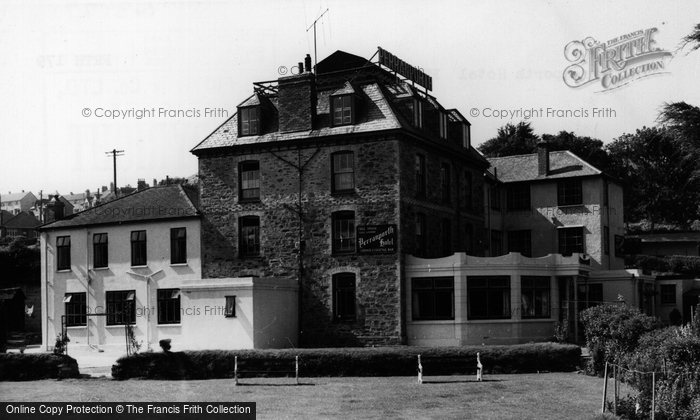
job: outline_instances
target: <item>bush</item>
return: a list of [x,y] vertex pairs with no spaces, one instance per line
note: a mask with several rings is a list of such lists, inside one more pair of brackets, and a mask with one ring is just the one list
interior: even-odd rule
[[476,353],[480,351],[485,373],[521,373],[543,371],[574,371],[580,360],[580,350],[579,346],[548,343],[507,346],[432,348],[408,347],[324,349],[248,350],[233,351],[213,350],[176,352],[150,352],[120,358],[112,368],[112,376],[119,380],[134,378],[161,379],[208,379],[233,377],[234,367],[234,357],[238,356],[239,370],[270,371],[270,376],[276,376],[275,371],[294,369],[293,359],[299,355],[300,375],[306,377],[335,376],[411,376],[417,373],[417,358],[419,354],[426,359],[431,358],[429,366],[426,361],[423,366],[441,374],[464,374],[467,367],[476,367]]
[[[673,419],[688,420],[700,418],[700,337],[697,326],[690,324],[683,327],[670,327],[653,331],[643,335],[634,350],[620,357],[621,364],[629,369],[641,372],[656,372],[655,402],[657,419]],[[640,413],[624,412],[626,418],[650,418],[652,402],[652,375],[632,372],[625,375],[623,379],[639,391],[635,400],[639,405]]]
[[591,352],[596,372],[600,372],[605,361],[613,363],[618,362],[620,357],[636,348],[639,338],[646,333],[661,327],[662,325],[656,318],[644,315],[636,308],[632,308],[623,304],[610,304],[596,306],[582,311],[580,317],[584,327],[587,345]]
[[76,360],[66,355],[57,355],[46,353],[29,354],[13,353],[2,353],[0,356],[0,381],[25,381],[49,379],[75,378],[80,376],[78,365]]

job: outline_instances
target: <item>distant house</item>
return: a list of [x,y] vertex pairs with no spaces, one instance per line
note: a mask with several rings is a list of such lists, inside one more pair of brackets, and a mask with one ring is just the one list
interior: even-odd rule
[[[295,306],[297,297],[292,290],[284,292],[279,284],[256,278],[230,279],[202,279],[200,241],[200,213],[180,184],[146,189],[41,226],[42,301],[44,348],[49,351],[55,337],[62,332],[68,335],[71,345],[80,347],[123,348],[125,341],[125,324],[132,324],[135,338],[147,348],[157,347],[160,339],[171,339],[175,349],[279,347],[288,343],[263,342],[284,327],[294,332],[296,318],[284,319],[289,304]],[[253,300],[266,303],[277,302],[272,310],[253,312]],[[257,303],[256,308],[264,308],[264,303]]]
[[0,194],[0,210],[4,210],[8,211],[14,215],[16,215],[23,211],[29,211],[35,203],[37,199],[32,192],[26,192],[22,191],[21,193]]
[[35,229],[41,224],[31,211],[23,211],[6,221],[5,221],[3,216],[3,222],[1,236],[14,237],[23,237],[29,239],[36,238],[36,233]]

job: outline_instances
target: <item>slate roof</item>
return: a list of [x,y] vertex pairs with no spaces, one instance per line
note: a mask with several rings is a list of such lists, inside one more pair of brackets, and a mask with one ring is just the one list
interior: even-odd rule
[[[342,135],[363,134],[393,130],[401,130],[452,149],[456,153],[465,154],[485,167],[489,165],[485,158],[473,148],[466,149],[461,146],[461,140],[446,142],[429,129],[420,130],[412,125],[412,116],[406,114],[405,102],[418,95],[417,91],[406,82],[388,83],[381,79],[368,79],[360,83],[354,78],[361,73],[351,73],[343,84],[332,89],[319,89],[317,93],[316,112],[313,130],[279,133],[278,98],[274,95],[267,96],[257,93],[243,101],[240,106],[246,106],[269,101],[269,113],[262,121],[261,133],[259,135],[238,137],[238,113],[232,116],[192,149],[191,153],[197,155],[223,148],[245,146],[330,137]],[[357,111],[355,124],[331,127],[330,102],[330,95],[353,93],[362,99]],[[338,51],[317,65],[320,70],[328,63],[327,72],[330,68],[338,72],[349,70],[349,66],[366,65],[368,60]],[[435,98],[423,96],[426,104],[426,109],[444,109]],[[325,77],[321,71],[317,78],[317,83],[323,83]],[[451,113],[452,118],[465,119],[460,114]],[[379,70],[373,63],[367,70]]]
[[26,196],[33,193],[29,192],[20,192],[22,193],[2,194],[0,197],[0,201],[4,203],[8,202],[17,201],[21,200],[22,199]]
[[42,223],[31,213],[24,211],[11,218],[10,220],[6,220],[3,215],[3,227],[10,229],[31,229],[35,228]]
[[143,190],[69,216],[63,219],[42,225],[38,230],[45,230],[71,227],[139,222],[199,217],[199,212],[180,184],[167,186],[154,187]]
[[2,214],[2,226],[15,216],[15,215],[10,212],[6,210],[0,210],[0,211]]
[[495,168],[498,180],[505,183],[553,179],[588,176],[603,175],[602,171],[594,167],[569,151],[549,151],[550,169],[548,175],[539,175],[538,164],[538,155],[534,154],[520,155],[487,159],[492,166],[488,170],[493,176]]

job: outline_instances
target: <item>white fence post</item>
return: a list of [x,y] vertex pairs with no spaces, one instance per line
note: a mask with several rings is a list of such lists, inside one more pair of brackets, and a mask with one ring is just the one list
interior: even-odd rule
[[421,384],[423,383],[423,368],[421,362],[421,357],[422,356],[418,355],[418,383]]

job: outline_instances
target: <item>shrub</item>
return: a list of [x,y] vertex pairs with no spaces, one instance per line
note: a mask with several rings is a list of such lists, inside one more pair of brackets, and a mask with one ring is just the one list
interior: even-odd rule
[[662,325],[656,318],[644,315],[636,308],[632,308],[623,304],[609,304],[596,306],[582,311],[580,317],[584,327],[587,345],[591,351],[597,372],[604,362],[618,362],[621,356],[631,351],[635,348],[640,337],[645,333],[661,327]]
[[0,355],[0,381],[26,381],[46,379],[55,379],[79,377],[79,371],[78,364],[76,360],[66,355],[58,355],[46,353],[20,354],[22,353],[4,353]]
[[519,373],[543,371],[574,371],[580,359],[580,350],[579,346],[548,343],[507,346],[432,348],[407,347],[320,349],[250,350],[231,351],[215,350],[177,352],[154,352],[137,354],[120,358],[112,368],[112,376],[119,380],[134,378],[163,379],[207,379],[232,377],[234,370],[234,357],[238,356],[239,370],[269,371],[271,376],[276,376],[275,371],[294,369],[293,359],[299,355],[300,375],[306,377],[333,376],[406,376],[415,375],[417,370],[417,358],[419,354],[425,359],[424,368],[443,374],[464,374],[467,367],[476,367],[476,352],[481,352],[481,360],[486,373]]

